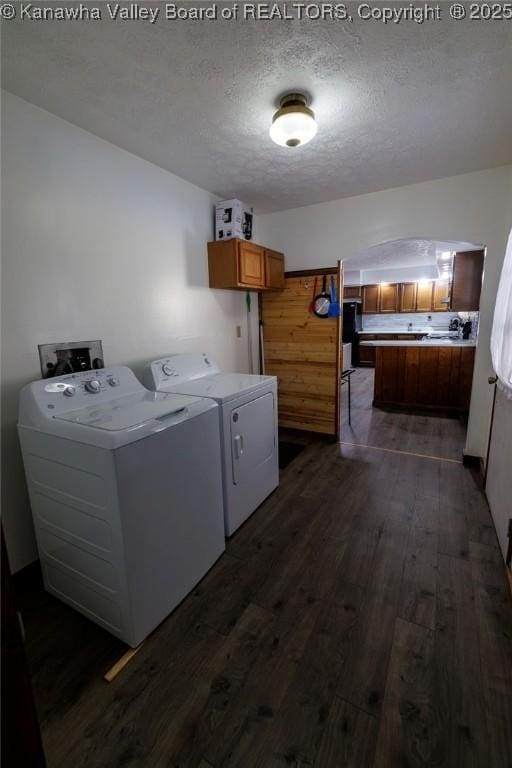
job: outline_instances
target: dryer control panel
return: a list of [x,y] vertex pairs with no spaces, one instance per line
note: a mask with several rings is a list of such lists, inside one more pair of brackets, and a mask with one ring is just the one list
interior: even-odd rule
[[148,388],[156,390],[161,390],[169,386],[175,387],[184,383],[207,376],[217,374],[221,371],[216,364],[203,352],[202,354],[178,354],[152,361],[145,369],[143,381]]

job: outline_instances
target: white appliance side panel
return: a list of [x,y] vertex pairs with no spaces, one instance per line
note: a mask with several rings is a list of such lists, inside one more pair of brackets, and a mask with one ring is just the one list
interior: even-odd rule
[[508,545],[508,530],[509,520],[512,516],[512,505],[510,497],[512,460],[511,456],[512,440],[512,403],[498,387],[496,397],[492,428],[491,442],[488,459],[486,487],[486,494],[503,556],[506,560]]
[[246,396],[225,404],[222,409],[223,435],[223,464],[225,503],[226,535],[231,536],[237,529],[275,489],[279,483],[277,417],[277,393],[275,383],[264,394],[260,391],[255,399]]
[[135,632],[134,641],[139,642],[161,623],[202,578],[225,549],[218,410],[214,408],[196,417],[139,442],[121,447],[116,452],[123,529],[125,537],[127,569],[133,603]]
[[119,603],[88,585],[83,579],[67,569],[62,569],[45,559],[42,565],[46,588],[52,594],[113,634],[128,642],[122,628],[123,620]]
[[129,644],[132,633],[132,623],[124,560],[124,546],[119,514],[114,458],[112,452],[43,433],[36,430],[20,427],[19,432],[36,535],[45,586],[47,590]]

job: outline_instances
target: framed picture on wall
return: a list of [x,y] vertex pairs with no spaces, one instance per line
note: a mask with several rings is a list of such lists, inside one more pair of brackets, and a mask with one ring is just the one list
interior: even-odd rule
[[66,342],[38,345],[42,378],[51,378],[57,376],[84,371],[103,368],[104,364],[102,345],[102,340]]

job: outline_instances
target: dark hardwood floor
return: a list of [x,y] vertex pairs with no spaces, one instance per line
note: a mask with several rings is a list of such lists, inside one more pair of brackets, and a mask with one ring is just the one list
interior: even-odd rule
[[120,766],[212,768],[340,768],[441,766],[447,768],[510,768],[512,764],[512,610],[504,569],[486,502],[472,474],[459,463],[308,439],[306,448],[283,470],[280,487],[232,538],[226,552],[198,587],[145,643],[139,653],[110,685],[101,676],[126,648],[63,604],[42,593],[33,594],[24,612],[28,653],[49,768],[98,768]]
[[453,418],[435,415],[423,415],[386,410],[372,407],[375,372],[373,368],[357,368],[352,377],[351,395],[352,407],[351,425],[348,425],[347,408],[348,386],[342,385],[342,441],[358,444],[410,452],[450,459],[460,460],[465,439],[466,427],[463,418]]

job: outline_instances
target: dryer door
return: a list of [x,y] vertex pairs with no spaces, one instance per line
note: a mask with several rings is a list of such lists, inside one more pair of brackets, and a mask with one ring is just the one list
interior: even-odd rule
[[255,471],[272,457],[275,450],[275,429],[274,398],[272,393],[267,393],[231,411],[231,444],[233,483],[240,486],[249,480],[255,480]]

